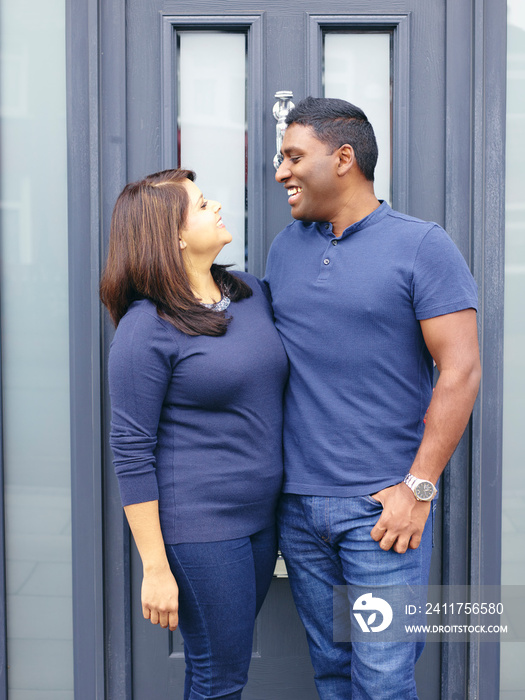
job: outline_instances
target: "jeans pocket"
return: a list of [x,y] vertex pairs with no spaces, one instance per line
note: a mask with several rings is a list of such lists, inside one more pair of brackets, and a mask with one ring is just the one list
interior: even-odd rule
[[382,503],[370,495],[364,495],[360,497],[362,498],[367,502],[373,505],[382,509],[383,507]]

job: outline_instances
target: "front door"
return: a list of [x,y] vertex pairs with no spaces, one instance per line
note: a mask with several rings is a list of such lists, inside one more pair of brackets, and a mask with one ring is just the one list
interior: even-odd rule
[[[197,171],[197,182],[206,195],[223,203],[223,217],[235,239],[221,259],[262,277],[268,249],[275,235],[291,220],[284,189],[274,181],[278,111],[310,94],[344,98],[362,107],[377,131],[380,152],[375,194],[404,212],[443,224],[445,220],[445,0],[305,0],[283,3],[275,0],[212,2],[206,0],[129,0],[126,4],[113,0],[104,9],[107,21],[118,21],[117,46],[107,44],[107,56],[102,56],[103,82],[110,108],[102,116],[106,181],[115,196],[125,182],[158,170],[179,165]],[[107,568],[113,589],[131,582],[131,597],[124,595],[107,614],[109,634],[131,618],[131,634],[120,647],[126,655],[109,673],[110,685],[119,674],[125,679],[126,696],[139,700],[182,697],[184,662],[180,637],[144,622],[140,607],[141,564],[133,547],[129,561],[113,540],[107,548],[118,561]],[[249,684],[243,696],[248,700],[312,700],[317,697],[303,630],[296,615],[286,578],[275,578],[257,624]],[[440,698],[440,648],[429,644],[418,666],[420,699]],[[441,545],[437,526],[432,582],[441,583]],[[108,504],[117,505],[115,482],[108,476]],[[107,524],[108,541],[116,531],[118,519],[113,513]],[[124,68],[119,73],[110,62],[118,60]],[[289,91],[293,96],[276,98],[278,91]],[[105,213],[106,225],[110,210],[108,201]],[[117,147],[120,157],[111,157]]]

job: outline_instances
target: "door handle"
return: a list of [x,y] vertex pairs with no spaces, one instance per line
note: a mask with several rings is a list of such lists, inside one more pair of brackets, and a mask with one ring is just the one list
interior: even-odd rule
[[288,574],[285,563],[284,558],[279,550],[276,562],[273,575],[274,578],[288,578]]
[[281,148],[286,127],[285,119],[288,114],[295,106],[291,99],[293,96],[293,91],[282,90],[276,92],[274,96],[278,101],[274,104],[272,112],[274,117],[277,121],[276,128],[276,153],[273,160],[273,164],[276,171],[279,167],[283,158],[281,152]]

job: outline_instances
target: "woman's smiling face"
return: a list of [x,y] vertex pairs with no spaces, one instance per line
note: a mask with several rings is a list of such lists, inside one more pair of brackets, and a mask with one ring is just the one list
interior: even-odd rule
[[180,242],[183,253],[193,259],[199,257],[209,257],[213,260],[223,247],[232,240],[232,236],[227,230],[220,215],[221,206],[219,202],[205,199],[199,188],[191,180],[187,179],[183,183],[188,194],[189,202],[186,220],[183,228],[180,232]]

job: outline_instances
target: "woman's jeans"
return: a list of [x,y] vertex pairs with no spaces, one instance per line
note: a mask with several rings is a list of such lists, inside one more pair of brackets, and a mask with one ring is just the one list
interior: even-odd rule
[[276,530],[272,527],[248,537],[219,542],[166,545],[168,559],[179,588],[179,626],[184,642],[186,663],[185,700],[223,699],[238,700],[246,683],[251,658],[254,623],[270,585],[276,558]]
[[280,547],[285,559],[294,600],[306,630],[318,693],[322,700],[417,700],[413,667],[423,648],[423,643],[400,642],[344,643],[334,642],[333,618],[334,600],[334,586],[352,585],[362,587],[396,586],[400,585],[427,586],[432,546],[433,507],[427,522],[419,548],[407,550],[405,554],[381,550],[378,543],[371,538],[370,532],[380,516],[382,505],[369,496],[341,498],[284,494],[281,499],[279,519]]

